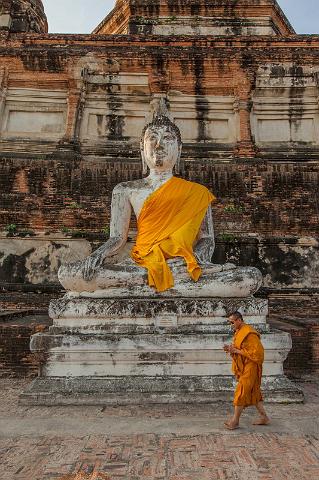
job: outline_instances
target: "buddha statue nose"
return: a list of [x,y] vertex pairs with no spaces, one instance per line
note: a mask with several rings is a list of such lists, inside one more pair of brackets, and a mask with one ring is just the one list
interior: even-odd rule
[[163,144],[163,140],[161,136],[159,136],[156,143],[156,149],[162,148]]

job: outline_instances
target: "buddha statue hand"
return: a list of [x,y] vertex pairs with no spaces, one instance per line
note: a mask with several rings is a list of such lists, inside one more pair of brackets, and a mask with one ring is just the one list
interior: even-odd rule
[[98,254],[94,252],[95,253],[85,259],[83,263],[83,277],[85,281],[91,281],[95,277],[96,273],[98,270],[103,264],[105,258],[103,254],[102,253]]
[[117,238],[110,238],[107,242],[100,247],[84,260],[82,269],[83,277],[85,281],[92,281],[100,267],[102,266],[106,258],[116,255],[121,244],[121,239]]

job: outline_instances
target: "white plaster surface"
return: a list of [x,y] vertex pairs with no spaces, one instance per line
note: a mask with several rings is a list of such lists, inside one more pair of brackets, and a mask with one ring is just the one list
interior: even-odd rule
[[[121,132],[123,137],[137,140],[146,122],[146,118],[150,115],[150,98],[149,79],[148,74],[139,74],[120,72],[109,73],[98,72],[96,67],[92,70],[92,62],[88,67],[88,71],[85,77],[83,89],[86,91],[83,110],[83,117],[81,121],[80,137],[84,140],[89,141],[94,140],[94,142],[108,138],[112,133],[110,129],[110,118],[112,115],[117,117],[118,121],[121,125]],[[103,87],[113,96],[108,102]],[[97,90],[91,88],[92,85],[102,85],[102,90]]]
[[8,27],[9,28],[11,24],[11,18],[10,14],[0,14],[0,28]]
[[[34,284],[57,283],[57,273],[61,263],[70,262],[86,258],[91,252],[91,245],[85,240],[75,240],[58,237],[53,238],[43,236],[34,238],[0,238],[0,270],[9,259],[17,258],[17,265],[24,261],[25,269],[25,281]],[[16,266],[13,262],[12,275],[14,275]]]
[[259,68],[253,100],[253,107],[251,117],[252,131],[258,145],[283,144],[287,143],[315,145],[319,145],[319,114],[318,103],[317,68],[306,66],[290,64],[267,64]]
[[3,138],[7,138],[16,137],[57,139],[62,137],[65,131],[67,106],[67,91],[15,88],[8,88],[4,103],[4,110],[0,124]]
[[214,18],[204,17],[203,19],[204,23],[201,21],[201,17],[187,17],[183,16],[175,19],[162,17],[159,17],[160,23],[153,26],[153,33],[157,35],[229,35],[275,35],[276,33],[269,17],[258,18],[248,17],[244,19],[237,18],[237,24],[232,22],[235,19],[228,19],[224,17],[219,19],[215,17]]
[[201,133],[208,142],[227,144],[234,144],[239,138],[239,119],[234,96],[218,96],[208,95],[204,97],[189,95],[185,95],[177,91],[169,92],[168,98],[170,105],[170,113],[176,124],[180,129],[184,143],[194,143],[198,142],[199,133],[198,108],[203,107],[204,115],[201,124]]

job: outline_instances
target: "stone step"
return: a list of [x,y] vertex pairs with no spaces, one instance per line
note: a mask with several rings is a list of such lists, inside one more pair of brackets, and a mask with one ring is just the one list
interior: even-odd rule
[[[172,377],[160,376],[147,376],[133,377],[129,376],[100,378],[85,377],[65,378],[38,378],[34,380],[20,397],[20,403],[24,405],[128,405],[165,404],[175,403],[186,404],[198,404],[202,403],[215,404],[219,402],[230,402],[233,397],[235,382],[232,376],[211,376],[176,376]],[[273,403],[303,403],[303,393],[283,375],[264,377],[262,385],[263,393],[266,402]]]

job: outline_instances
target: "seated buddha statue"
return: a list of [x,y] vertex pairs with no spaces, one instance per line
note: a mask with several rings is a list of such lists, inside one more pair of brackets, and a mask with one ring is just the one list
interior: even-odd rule
[[[97,297],[166,296],[221,297],[247,297],[258,290],[262,282],[262,276],[259,270],[253,267],[237,267],[232,264],[218,265],[211,262],[215,247],[214,231],[211,204],[215,201],[215,197],[205,186],[176,177],[173,172],[179,173],[182,143],[180,130],[169,118],[162,106],[154,115],[153,120],[144,129],[141,141],[141,152],[143,164],[143,173],[148,175],[142,179],[118,184],[113,191],[111,208],[110,237],[107,242],[82,261],[61,266],[58,279],[71,296]],[[132,250],[128,251],[128,235],[132,210],[137,218],[137,237]]]

